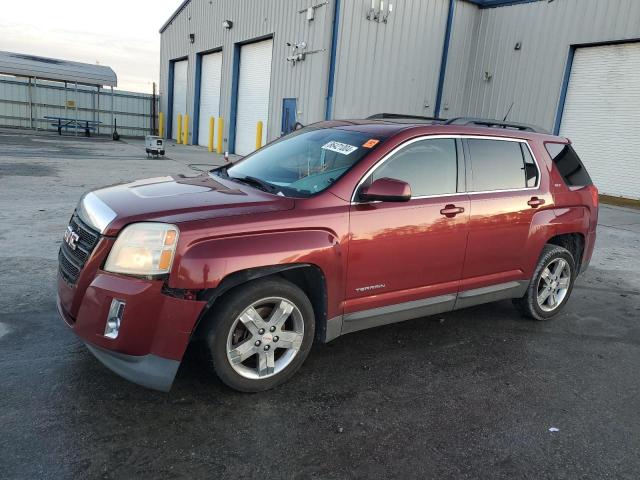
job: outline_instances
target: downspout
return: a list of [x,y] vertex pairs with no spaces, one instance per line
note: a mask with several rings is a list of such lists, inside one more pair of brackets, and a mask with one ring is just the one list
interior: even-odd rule
[[196,54],[195,79],[194,104],[193,111],[192,140],[192,144],[197,145],[199,144],[199,131],[200,109],[201,85],[202,77],[201,73],[203,56],[200,52]]
[[235,153],[236,131],[237,112],[240,66],[240,56],[241,44],[235,43],[233,49],[232,77],[231,92],[231,100],[229,116],[228,131],[228,139],[226,152]]
[[449,4],[446,28],[443,46],[439,77],[434,112],[434,117],[439,117],[441,108],[444,86],[448,56],[449,46],[451,40],[455,6],[455,0],[449,0]]
[[570,46],[562,82],[561,90],[558,104],[556,114],[553,131],[553,135],[559,135],[568,88],[575,51],[575,46]]
[[166,113],[167,111],[166,130],[165,135],[166,139],[172,139],[173,135],[173,100],[174,92],[173,93],[174,86],[174,75],[175,61],[169,61],[169,65],[167,85],[167,98]]
[[325,111],[325,120],[330,120],[333,115],[333,101],[335,77],[336,65],[336,55],[338,38],[339,24],[340,0],[334,0],[334,8],[332,30],[331,41],[330,60],[328,76],[327,93]]

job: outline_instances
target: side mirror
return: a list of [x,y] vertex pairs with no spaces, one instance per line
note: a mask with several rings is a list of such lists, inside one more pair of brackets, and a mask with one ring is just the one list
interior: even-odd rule
[[411,189],[409,184],[403,181],[385,177],[376,180],[370,185],[361,189],[359,197],[364,201],[402,202],[408,202],[411,198]]

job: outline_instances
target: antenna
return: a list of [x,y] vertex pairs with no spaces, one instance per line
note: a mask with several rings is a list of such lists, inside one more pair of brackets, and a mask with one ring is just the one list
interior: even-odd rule
[[503,119],[503,123],[504,122],[506,121],[511,110],[514,105],[514,102],[512,102],[510,106]]

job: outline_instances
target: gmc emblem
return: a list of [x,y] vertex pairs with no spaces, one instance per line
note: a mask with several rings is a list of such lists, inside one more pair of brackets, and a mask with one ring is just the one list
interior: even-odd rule
[[64,234],[63,238],[65,243],[74,251],[77,247],[77,242],[79,239],[79,235],[73,231],[72,227],[71,226],[67,226],[67,228]]

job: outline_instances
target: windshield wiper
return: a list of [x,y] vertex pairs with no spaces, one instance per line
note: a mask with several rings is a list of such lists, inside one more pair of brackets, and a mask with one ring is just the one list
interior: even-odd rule
[[276,186],[270,183],[255,177],[251,176],[245,176],[243,177],[229,177],[229,178],[251,185],[256,186],[260,189],[269,193],[277,193],[280,189]]

